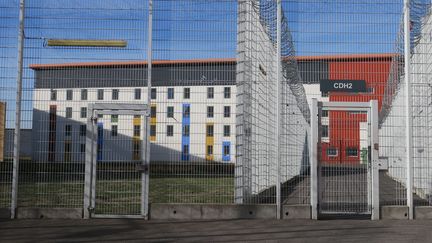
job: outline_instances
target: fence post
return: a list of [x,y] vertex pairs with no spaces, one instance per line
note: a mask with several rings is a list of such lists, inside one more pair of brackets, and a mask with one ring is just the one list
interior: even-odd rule
[[407,180],[406,184],[407,188],[407,205],[409,209],[409,219],[413,219],[414,208],[413,201],[413,157],[412,126],[412,101],[411,93],[412,89],[410,79],[410,53],[411,45],[410,38],[410,0],[404,0],[404,76],[406,88],[405,98],[406,114],[405,113],[406,121],[406,149],[407,171]]
[[281,88],[282,90],[281,84],[282,80],[281,73],[282,75],[281,60],[282,62],[281,55],[281,31],[282,11],[281,0],[277,0],[277,53],[276,58],[277,64],[276,62],[277,68],[277,108],[276,110],[277,114],[276,133],[277,141],[276,156],[277,164],[276,162],[277,168],[277,173],[276,196],[276,205],[277,219],[281,219],[281,178],[280,174],[281,168],[280,169],[281,161],[280,143],[281,129],[281,97],[282,99],[281,92]]
[[23,59],[24,37],[24,20],[25,0],[20,0],[19,7],[19,22],[18,45],[18,69],[16,85],[16,104],[14,138],[13,164],[12,192],[11,199],[11,217],[13,220],[16,216],[17,201],[18,193],[18,181],[20,146],[20,134],[21,126],[20,122],[21,116],[21,109],[22,89],[23,67]]
[[148,168],[142,176],[143,183],[142,186],[142,194],[143,214],[146,219],[148,219],[149,211],[149,202],[148,198],[149,192],[149,185],[150,163],[150,153],[151,149],[150,138],[150,121],[151,99],[152,77],[152,38],[153,16],[153,0],[149,0],[148,19],[148,32],[147,67],[147,116],[143,119],[146,119],[146,129],[145,138],[144,136],[142,145],[144,145],[143,150],[145,153],[144,163]]
[[317,171],[318,165],[318,143],[317,145],[318,139],[318,102],[316,98],[313,98],[312,100],[310,118],[311,129],[310,130],[310,149],[309,153],[310,159],[310,190],[311,199],[310,197],[311,209],[311,219],[318,219],[318,169]]

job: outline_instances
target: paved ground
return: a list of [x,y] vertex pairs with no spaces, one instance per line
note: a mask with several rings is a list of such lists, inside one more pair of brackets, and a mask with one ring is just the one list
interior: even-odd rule
[[301,220],[230,220],[226,221],[172,222],[132,220],[119,219],[113,220],[28,220],[0,221],[0,242],[315,242],[365,242],[369,243],[378,242],[382,243],[389,242],[393,243],[404,242],[432,242],[432,221],[379,221],[357,220],[337,220],[323,221]]
[[[366,171],[360,171],[353,168],[344,168],[342,167],[338,169],[344,172],[329,174],[329,172],[322,176],[323,196],[323,201],[328,202],[335,201],[348,203],[353,203],[366,202],[367,197],[366,178],[367,176]],[[385,172],[381,172],[379,177],[380,183],[380,205],[406,205],[406,190],[404,186],[392,178]],[[309,204],[310,190],[310,177],[308,175],[296,177],[284,184],[282,194],[284,204]],[[414,200],[416,205],[429,205],[428,201],[414,194]]]

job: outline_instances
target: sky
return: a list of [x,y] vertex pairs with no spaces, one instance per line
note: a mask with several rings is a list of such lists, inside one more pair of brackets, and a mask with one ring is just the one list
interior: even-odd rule
[[[147,51],[148,0],[26,0],[24,82],[23,127],[31,127],[32,95],[34,72],[29,68],[29,64],[65,63],[74,62],[102,61],[145,60]],[[284,14],[288,21],[288,25],[292,35],[297,55],[315,55],[369,53],[385,53],[394,52],[396,36],[399,31],[403,0],[283,0]],[[153,50],[155,59],[231,58],[236,56],[237,15],[237,0],[154,0]],[[0,0],[0,100],[8,101],[8,111],[7,126],[12,128],[14,106],[17,54],[18,0]],[[46,39],[125,39],[129,45],[125,48],[58,48],[46,46]]]

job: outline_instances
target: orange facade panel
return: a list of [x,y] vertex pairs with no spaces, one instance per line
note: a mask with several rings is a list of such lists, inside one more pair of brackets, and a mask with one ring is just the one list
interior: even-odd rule
[[[328,63],[329,75],[329,79],[334,80],[365,80],[368,92],[362,93],[352,93],[330,92],[329,97],[329,101],[344,102],[367,102],[371,100],[378,100],[378,106],[380,111],[392,60],[378,59],[373,59],[363,60],[333,61]],[[360,137],[360,123],[367,121],[366,114],[352,112],[334,111],[329,113],[329,143],[322,143],[322,159],[331,163],[358,163],[360,160]],[[337,155],[329,156],[326,152],[327,148],[332,148],[338,151]],[[348,151],[354,149],[357,151],[357,157],[346,153]]]

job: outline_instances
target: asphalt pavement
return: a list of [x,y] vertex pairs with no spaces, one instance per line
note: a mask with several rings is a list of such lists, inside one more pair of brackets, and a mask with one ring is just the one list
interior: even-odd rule
[[432,242],[432,221],[384,220],[379,221],[361,220],[236,220],[210,221],[152,221],[121,219],[62,220],[44,220],[0,220],[0,242],[312,242],[316,243],[323,242],[364,242],[369,243],[378,242],[382,243],[389,242],[393,243],[404,242]]

